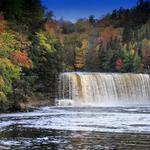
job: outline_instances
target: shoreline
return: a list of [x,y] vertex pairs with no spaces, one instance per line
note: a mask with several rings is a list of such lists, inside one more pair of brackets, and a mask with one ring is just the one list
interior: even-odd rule
[[20,110],[19,112],[25,111],[29,111],[34,109],[37,108],[47,106],[54,106],[55,102],[55,100],[56,99],[45,96],[33,96],[31,97],[27,100],[25,100],[21,102],[18,103],[19,110]]

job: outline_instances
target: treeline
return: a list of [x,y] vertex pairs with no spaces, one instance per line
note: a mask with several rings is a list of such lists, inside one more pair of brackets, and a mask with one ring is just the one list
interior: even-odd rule
[[45,96],[49,97],[54,92],[55,86],[55,80],[60,72],[67,71],[90,71],[113,72],[135,72],[150,73],[150,0],[139,0],[136,6],[131,9],[126,9],[120,8],[119,10],[115,10],[101,19],[95,19],[92,15],[87,19],[80,19],[75,23],[63,20],[55,20],[53,16],[53,12],[49,11],[42,5],[40,0],[1,0],[0,3],[0,111],[8,110],[12,111],[18,109],[17,106],[18,102],[23,101],[28,101],[31,96]]
[[106,16],[101,19],[94,19],[94,16],[91,16],[87,19],[79,19],[74,25],[69,22],[62,22],[62,31],[64,35],[64,42],[65,50],[69,54],[64,56],[66,57],[65,64],[67,64],[68,70],[72,67],[72,70],[97,71],[106,72],[137,72],[148,73],[150,72],[149,68],[150,62],[150,23],[150,1],[146,0],[139,0],[136,6],[131,9],[125,9],[121,8],[118,10],[114,10],[111,14],[107,14]]

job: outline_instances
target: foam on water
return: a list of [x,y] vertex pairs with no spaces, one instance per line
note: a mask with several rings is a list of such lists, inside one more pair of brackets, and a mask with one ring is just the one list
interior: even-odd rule
[[143,132],[150,133],[150,108],[148,107],[127,108],[123,107],[104,107],[106,108],[98,107],[89,107],[85,108],[71,107],[62,107],[56,108],[58,107],[48,108],[48,107],[45,109],[41,109],[34,112],[26,113],[1,115],[1,120],[0,129],[6,129],[7,126],[16,125],[23,127],[36,128],[51,129],[81,131],[91,131],[112,132],[130,132],[139,133]]

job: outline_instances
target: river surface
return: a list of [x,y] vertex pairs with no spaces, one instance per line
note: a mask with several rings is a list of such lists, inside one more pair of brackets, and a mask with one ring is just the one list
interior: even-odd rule
[[40,150],[47,150],[45,149],[54,150],[80,150],[115,150],[119,149],[136,150],[150,150],[150,106],[142,107],[46,107],[34,110],[33,112],[23,113],[4,114],[0,114],[0,149],[23,150],[33,150],[31,149]]

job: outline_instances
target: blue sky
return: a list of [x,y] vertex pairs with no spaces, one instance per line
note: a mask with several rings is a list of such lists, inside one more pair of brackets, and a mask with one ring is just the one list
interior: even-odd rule
[[42,0],[43,5],[54,12],[55,16],[56,19],[60,19],[61,17],[66,20],[69,20],[73,22],[80,18],[88,18],[88,16],[93,15],[97,18],[99,18],[106,14],[110,12],[114,9],[116,8],[117,9],[121,7],[126,8],[130,8],[136,5],[137,0]]

